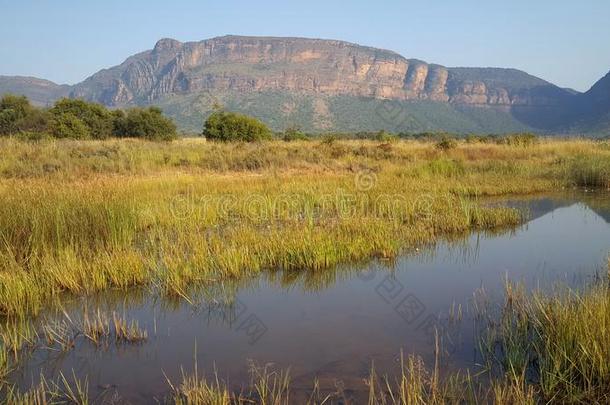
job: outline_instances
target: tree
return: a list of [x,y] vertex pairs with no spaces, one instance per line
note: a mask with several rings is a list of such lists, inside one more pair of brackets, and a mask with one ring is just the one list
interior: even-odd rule
[[86,139],[92,137],[87,126],[84,122],[74,115],[70,113],[54,113],[50,123],[50,130],[52,135],[57,138],[82,139]]
[[228,141],[244,141],[249,142],[262,140],[271,138],[272,134],[268,127],[263,123],[255,118],[241,114],[230,112],[220,111],[216,111],[209,116],[205,123],[202,135],[211,140]]
[[134,108],[126,111],[120,110],[111,111],[102,105],[81,100],[64,98],[57,101],[51,109],[42,109],[31,106],[27,98],[22,96],[6,95],[0,101],[0,135],[11,135],[21,133],[44,135],[49,134],[57,138],[84,139],[105,139],[111,136],[128,137],[139,137],[154,140],[169,140],[177,138],[177,129],[172,120],[163,116],[162,112],[158,107],[140,108]]
[[112,113],[114,122],[114,135],[120,137],[134,137],[143,138],[151,140],[162,140],[166,141],[175,139],[177,136],[177,130],[173,121],[162,114],[162,110],[157,107],[151,107],[147,108],[134,108],[130,109],[125,113],[121,111],[115,111]]
[[70,114],[78,119],[87,126],[91,137],[95,139],[106,139],[112,135],[113,127],[113,118],[109,110],[105,107],[99,104],[87,102],[83,100],[63,98],[55,103],[54,107],[49,111],[54,115]]
[[19,132],[19,125],[20,121],[26,118],[34,109],[30,104],[28,100],[25,96],[9,95],[4,96],[0,101],[0,135],[7,135]]
[[308,140],[310,139],[308,135],[302,132],[299,128],[295,126],[291,126],[284,130],[283,134],[282,135],[282,139],[287,142],[301,140]]
[[18,132],[48,133],[49,128],[52,117],[48,110],[40,108],[32,108],[30,112],[16,123],[17,128]]

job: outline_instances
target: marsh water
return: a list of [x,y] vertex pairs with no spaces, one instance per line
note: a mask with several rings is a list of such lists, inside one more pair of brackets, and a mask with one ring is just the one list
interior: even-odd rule
[[64,310],[74,318],[87,307],[122,313],[127,319],[134,319],[148,332],[148,340],[138,344],[112,344],[102,348],[80,339],[73,349],[65,352],[40,348],[33,352],[12,378],[24,389],[43,374],[52,379],[62,374],[87,378],[92,397],[117,399],[130,403],[153,403],[166,397],[170,389],[168,381],[179,383],[182,370],[189,373],[196,363],[200,373],[216,373],[236,389],[249,381],[248,368],[251,361],[259,365],[271,363],[278,369],[290,369],[292,390],[306,392],[316,377],[325,388],[342,387],[352,396],[365,389],[362,382],[374,362],[377,369],[390,374],[398,365],[400,353],[420,355],[430,366],[434,360],[435,336],[439,336],[443,349],[443,370],[475,368],[478,361],[475,316],[477,306],[501,301],[506,279],[521,283],[528,289],[550,290],[563,287],[581,288],[605,273],[610,245],[610,193],[575,193],[535,197],[509,201],[489,201],[528,210],[529,220],[518,228],[499,233],[478,233],[425,248],[391,262],[374,262],[319,272],[276,273],[235,285],[221,285],[194,295],[189,302],[164,300],[145,291],[137,291],[127,295],[115,292],[64,302]]

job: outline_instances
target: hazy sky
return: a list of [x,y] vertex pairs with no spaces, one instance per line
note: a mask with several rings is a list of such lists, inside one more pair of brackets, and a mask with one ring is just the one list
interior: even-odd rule
[[490,66],[519,68],[561,86],[585,90],[610,70],[610,0],[486,0],[401,0],[340,2],[329,0],[290,1],[268,0],[179,1],[137,0],[72,1],[62,0],[0,0],[0,74],[37,76],[61,83],[76,83],[100,69],[118,64],[131,54],[151,48],[159,38],[170,37],[183,41],[199,40],[226,34],[296,36],[339,39],[393,50],[408,58],[416,58],[448,66]]

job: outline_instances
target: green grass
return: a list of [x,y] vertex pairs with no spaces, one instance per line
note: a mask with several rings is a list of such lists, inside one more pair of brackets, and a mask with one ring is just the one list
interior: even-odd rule
[[25,392],[20,392],[14,386],[2,387],[5,392],[0,391],[0,399],[3,399],[5,404],[18,405],[36,405],[59,404],[87,405],[91,403],[89,396],[89,386],[87,380],[78,380],[73,372],[72,378],[68,378],[61,372],[57,381],[48,381],[42,376],[40,382]]
[[214,377],[211,381],[200,375],[195,362],[194,372],[190,374],[182,372],[182,381],[177,385],[168,380],[172,393],[172,403],[179,405],[228,405],[233,404],[240,405],[253,403],[263,405],[287,405],[291,403],[289,394],[290,384],[290,372],[272,369],[269,365],[262,366],[250,365],[251,384],[248,388],[238,393],[231,392],[226,383],[220,380],[217,373],[214,373]]
[[0,384],[3,384],[2,383],[8,375],[10,371],[9,354],[3,343],[1,344],[0,345]]
[[578,156],[572,161],[569,169],[570,177],[573,183],[581,187],[596,188],[596,187],[610,189],[610,161],[607,156],[600,155],[602,156]]
[[[373,364],[363,383],[367,391],[350,394],[343,391],[339,385],[333,390],[322,391],[315,380],[308,396],[299,402],[314,405],[321,405],[327,403],[367,403],[371,405],[408,405],[493,403],[498,404],[537,404],[534,389],[522,380],[514,380],[506,378],[490,381],[486,378],[467,374],[452,374],[443,378],[437,366],[431,369],[427,368],[422,359],[416,356],[406,356],[400,355],[400,363],[394,377],[379,375]],[[170,382],[173,403],[181,405],[197,405],[210,404],[229,405],[261,404],[280,405],[292,403],[290,393],[292,388],[288,372],[264,367],[251,369],[252,383],[240,391],[231,391],[225,382],[220,380],[216,372],[212,379],[207,379],[196,370],[191,374],[183,373],[181,382],[175,385]]]
[[[14,358],[40,338],[29,322],[29,317],[59,303],[66,294],[87,295],[108,289],[125,290],[143,286],[173,298],[191,300],[193,286],[212,286],[223,280],[244,280],[260,274],[283,270],[282,274],[298,277],[309,271],[320,274],[339,264],[376,258],[389,259],[443,239],[466,235],[473,231],[496,231],[520,225],[524,217],[516,210],[481,205],[478,198],[553,191],[576,186],[605,188],[610,150],[602,143],[581,140],[543,141],[526,146],[458,142],[454,149],[440,150],[431,142],[397,141],[268,142],[257,144],[216,144],[193,139],[166,144],[130,140],[26,142],[0,138],[0,199],[0,315],[6,317],[0,328],[0,377],[8,373]],[[521,306],[508,308],[502,324],[487,341],[499,340],[505,354],[489,361],[508,375],[483,395],[521,395],[524,402],[532,398],[596,399],[607,386],[607,371],[601,359],[609,354],[602,343],[606,336],[604,290],[595,290],[585,297],[561,296],[519,302]],[[78,325],[68,322],[51,325],[41,334],[56,347],[70,351],[74,331],[95,343],[105,340],[112,328],[119,340],[140,341],[146,332],[118,317],[113,329],[99,313]],[[428,392],[436,390],[435,399],[454,389],[440,387],[438,380],[418,383],[416,360],[404,363],[413,384],[425,387],[427,401],[433,401]],[[526,383],[524,370],[531,368],[533,352],[544,375],[534,388]],[[218,384],[205,384],[198,379],[186,381],[183,387],[211,392]],[[270,391],[283,397],[269,380],[257,395]],[[387,399],[388,381],[378,386],[376,393]],[[590,320],[588,326],[576,325],[576,316]],[[390,403],[418,403],[409,398]],[[400,384],[391,395],[400,398]]]
[[582,170],[597,173],[610,152],[589,141],[540,142],[527,148],[513,146],[461,143],[449,151],[437,151],[433,143],[400,141],[389,144],[372,141],[298,142],[270,142],[259,144],[219,144],[188,140],[167,144],[138,141],[69,142],[64,140],[30,143],[1,138],[0,143],[7,151],[0,160],[0,313],[8,316],[35,314],[67,293],[82,295],[111,288],[126,289],[139,285],[152,286],[170,295],[188,298],[187,286],[226,279],[248,277],[267,270],[323,269],[342,263],[378,257],[391,258],[416,247],[453,235],[517,225],[522,219],[519,211],[481,207],[476,199],[481,196],[533,193],[569,186]]
[[610,357],[610,292],[608,284],[602,283],[585,292],[561,291],[551,295],[536,294],[528,295],[509,285],[507,292],[507,299],[501,321],[487,329],[488,358],[491,366],[497,365],[513,380],[524,375],[534,375],[536,396],[542,401],[556,401],[564,403],[603,403],[609,400],[608,393],[610,389],[610,369],[608,361]]

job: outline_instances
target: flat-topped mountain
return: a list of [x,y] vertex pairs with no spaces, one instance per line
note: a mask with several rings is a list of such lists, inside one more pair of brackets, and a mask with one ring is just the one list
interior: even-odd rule
[[[519,70],[494,68],[450,68],[404,57],[394,52],[333,40],[293,38],[225,36],[197,42],[181,42],[171,39],[161,39],[152,49],[129,57],[120,65],[102,70],[74,86],[60,86],[39,79],[16,77],[0,77],[0,92],[22,93],[42,105],[62,96],[81,98],[117,107],[133,105],[159,104],[186,129],[199,129],[203,119],[215,103],[222,103],[228,108],[256,115],[278,130],[293,124],[312,130],[432,130],[500,132],[518,130],[559,131],[577,130],[583,128],[605,131],[589,121],[588,110],[595,110],[595,117],[603,117],[610,109],[610,90],[602,81],[584,94],[561,88]],[[579,112],[565,115],[569,109]]]
[[171,39],[161,39],[153,49],[128,58],[122,65],[99,72],[75,87],[70,94],[110,105],[123,105],[135,102],[150,102],[167,95],[213,90],[249,92],[254,91],[284,91],[331,95],[343,95],[401,100],[428,100],[468,104],[521,105],[557,104],[563,97],[570,97],[570,93],[523,72],[509,69],[475,69],[463,68],[451,69],[413,59],[407,59],[393,52],[337,41],[291,38],[265,38],[227,36],[203,41],[182,43]]

